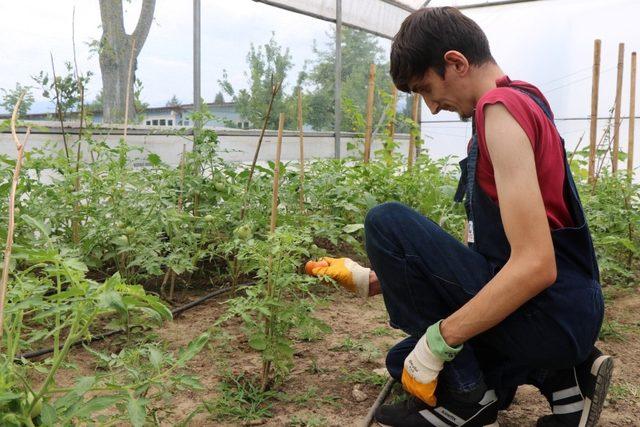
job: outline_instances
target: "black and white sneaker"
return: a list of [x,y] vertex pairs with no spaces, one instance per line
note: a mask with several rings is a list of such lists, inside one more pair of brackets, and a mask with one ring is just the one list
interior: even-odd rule
[[438,397],[438,406],[434,407],[429,406],[420,400],[412,396],[405,400],[394,404],[384,405],[378,408],[375,414],[375,420],[380,426],[387,427],[445,427],[456,426],[479,427],[497,427],[498,400],[494,390],[488,390],[479,402],[471,403],[456,401],[446,396]]
[[579,365],[573,368],[559,371],[553,374],[545,383],[542,391],[552,407],[553,415],[544,416],[538,419],[537,427],[594,427],[597,423],[608,391],[613,369],[613,360],[611,356],[603,355],[595,346],[589,357]]

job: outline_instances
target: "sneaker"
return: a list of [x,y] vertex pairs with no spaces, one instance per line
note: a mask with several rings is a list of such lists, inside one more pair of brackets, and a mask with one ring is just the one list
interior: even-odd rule
[[471,403],[456,401],[446,396],[438,397],[438,406],[432,407],[412,396],[398,403],[380,406],[376,411],[374,417],[379,425],[385,427],[445,427],[456,426],[479,427],[497,427],[498,400],[494,390],[488,390],[479,402]]
[[613,360],[611,356],[603,355],[596,347],[585,361],[573,368],[556,372],[543,386],[543,393],[552,407],[553,415],[544,416],[538,419],[537,427],[593,427],[597,424],[608,390],[613,368]]

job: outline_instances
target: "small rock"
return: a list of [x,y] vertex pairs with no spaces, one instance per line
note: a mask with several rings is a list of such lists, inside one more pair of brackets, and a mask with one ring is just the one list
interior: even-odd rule
[[378,375],[385,377],[389,377],[390,376],[388,370],[385,368],[376,368],[378,369],[374,369],[373,372]]
[[361,386],[357,384],[353,387],[352,391],[352,395],[354,399],[358,402],[362,402],[366,400],[367,400],[368,397],[366,393],[365,393],[361,390]]

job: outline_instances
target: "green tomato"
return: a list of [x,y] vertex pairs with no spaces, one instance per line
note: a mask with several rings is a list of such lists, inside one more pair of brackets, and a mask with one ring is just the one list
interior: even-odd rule
[[239,239],[246,240],[252,237],[252,229],[250,225],[246,224],[235,228],[234,233]]
[[125,244],[128,244],[129,242],[128,236],[126,235],[121,235],[120,238]]
[[212,222],[214,221],[214,217],[212,215],[208,214],[206,216],[205,214],[204,220],[207,222]]
[[214,188],[217,190],[215,191],[224,192],[226,188],[226,187],[224,183],[218,181],[214,183]]
[[135,233],[135,228],[131,226],[129,226],[125,228],[125,232],[127,235],[131,235]]

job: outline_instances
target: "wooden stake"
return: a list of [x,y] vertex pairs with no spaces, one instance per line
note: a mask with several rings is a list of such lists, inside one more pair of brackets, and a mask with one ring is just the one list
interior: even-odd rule
[[283,136],[283,132],[285,117],[284,113],[280,113],[279,117],[278,138],[277,136],[276,155],[274,169],[274,178],[273,189],[272,208],[270,226],[270,232],[273,233],[276,227],[279,186],[279,174],[281,151],[282,140]]
[[248,196],[257,161],[260,153],[261,146],[266,130],[271,113],[274,101],[277,94],[281,88],[282,81],[273,83],[273,75],[272,78],[272,90],[270,99],[264,119],[263,124],[254,155],[243,197],[243,202],[240,213],[240,221],[244,219],[247,201],[248,201]]
[[[412,169],[414,162],[415,147],[416,143],[416,137],[415,132],[413,129],[410,134],[409,146],[408,159],[408,170]],[[418,118],[419,96],[414,93],[412,103],[412,118],[415,123],[418,123]]]
[[126,95],[125,104],[125,111],[124,124],[123,137],[125,140],[127,136],[128,120],[129,102],[130,98],[132,71],[136,41],[133,37],[132,42],[131,53],[129,63],[127,81]]
[[[183,212],[183,203],[184,195],[183,197],[184,190],[185,170],[185,166],[186,146],[184,143],[182,153],[180,164],[180,193],[179,191],[177,206],[178,212]],[[176,272],[172,269],[170,269],[170,281],[169,300],[173,301],[175,286]]]
[[[282,140],[285,117],[284,113],[280,113],[279,118],[278,136],[276,148],[276,155],[274,169],[274,178],[273,187],[272,206],[270,226],[270,233],[272,236],[275,232],[277,220],[278,197],[279,189],[279,174],[281,151]],[[261,386],[263,391],[267,391],[269,384],[269,376],[271,369],[271,363],[267,360],[263,360]],[[267,280],[266,298],[272,298],[274,290],[271,275],[271,271],[273,263],[273,257],[271,254],[268,261],[269,265],[269,272]],[[268,340],[272,333],[273,320],[272,315],[265,317],[265,335]]]
[[632,52],[631,57],[631,69],[630,92],[629,126],[628,148],[627,167],[627,179],[631,182],[634,174],[633,170],[635,127],[635,114],[636,92],[636,75],[637,57],[636,52]]
[[597,129],[598,100],[599,92],[600,67],[601,51],[601,40],[597,38],[594,42],[594,55],[592,81],[592,87],[590,127],[590,147],[588,173],[588,180],[590,183],[594,183],[595,173],[596,149]]
[[302,91],[301,86],[298,90],[298,124],[299,132],[300,164],[300,179],[299,200],[300,208],[301,212],[304,211],[304,138],[303,125],[302,102]]
[[393,150],[393,142],[395,135],[395,125],[397,104],[398,92],[396,86],[392,84],[392,103],[390,107],[391,109],[391,113],[389,118],[388,133],[389,138],[391,146],[386,149],[390,158]]
[[364,159],[364,163],[368,163],[370,159],[371,146],[372,142],[372,131],[373,111],[373,107],[375,88],[375,64],[370,64],[369,79],[368,94],[366,108],[366,125],[365,136]]
[[619,43],[618,55],[616,92],[615,105],[614,128],[614,136],[612,154],[612,173],[616,174],[618,169],[619,147],[619,131],[621,123],[621,104],[623,80],[624,54],[624,43]]
[[14,142],[16,146],[17,154],[10,190],[9,201],[7,235],[6,244],[4,253],[2,274],[0,282],[0,349],[2,342],[5,299],[8,285],[8,280],[15,225],[15,202],[17,189],[25,147],[30,134],[31,128],[27,128],[26,134],[23,142],[19,141],[16,131],[16,124],[19,108],[24,96],[22,92],[13,110],[11,120],[11,131]]

